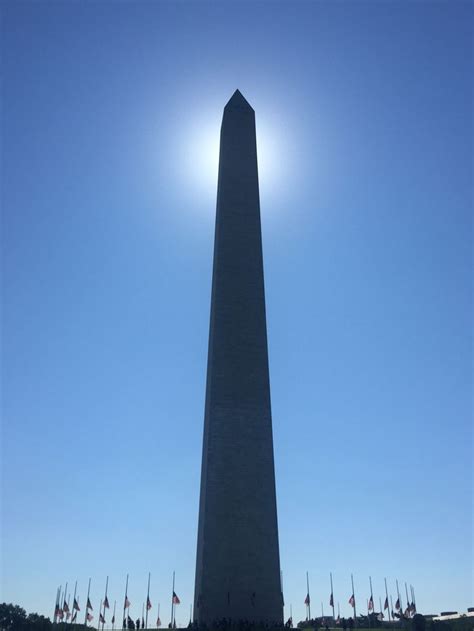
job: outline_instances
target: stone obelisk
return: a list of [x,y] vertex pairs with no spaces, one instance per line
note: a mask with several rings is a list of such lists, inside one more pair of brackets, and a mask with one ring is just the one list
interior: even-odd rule
[[282,623],[283,607],[281,587],[267,341],[255,122],[255,112],[240,92],[236,91],[224,109],[221,132],[207,377],[196,570],[194,617],[196,621],[210,625],[220,619],[259,621]]

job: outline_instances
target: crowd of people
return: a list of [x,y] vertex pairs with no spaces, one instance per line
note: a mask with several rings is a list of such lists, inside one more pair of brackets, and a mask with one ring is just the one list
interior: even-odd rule
[[[284,627],[283,625],[273,624],[274,625],[264,622],[259,623],[245,619],[239,620],[235,620],[227,618],[223,618],[212,623],[212,631],[283,631]],[[193,631],[211,631],[211,628],[204,624],[199,624],[195,622],[190,622],[187,628]]]
[[[283,625],[271,624],[263,622],[259,623],[243,619],[238,621],[227,618],[223,618],[216,621],[210,627],[204,623],[199,624],[195,622],[190,621],[187,627],[191,631],[282,631],[293,628],[293,621],[290,617]],[[329,631],[329,624],[327,619],[316,618],[303,621],[297,624],[298,628]],[[145,622],[139,618],[135,621],[129,616],[123,622],[123,629],[130,631],[145,629]],[[335,623],[343,631],[352,631],[355,625],[353,617],[338,619]],[[168,623],[168,629],[177,629],[176,621]],[[369,623],[364,623],[363,619],[358,626],[367,627],[373,626]],[[332,617],[329,620],[333,622]]]

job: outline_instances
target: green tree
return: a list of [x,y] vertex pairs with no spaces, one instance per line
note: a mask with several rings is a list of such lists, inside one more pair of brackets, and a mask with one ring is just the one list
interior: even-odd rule
[[0,629],[12,630],[21,629],[26,621],[26,611],[17,605],[2,603],[0,605]]
[[7,631],[52,631],[52,624],[50,619],[36,613],[31,613],[27,616],[26,611],[17,605],[2,603],[0,605],[0,629]]
[[52,625],[50,619],[36,613],[30,613],[26,620],[26,628],[30,631],[51,631]]

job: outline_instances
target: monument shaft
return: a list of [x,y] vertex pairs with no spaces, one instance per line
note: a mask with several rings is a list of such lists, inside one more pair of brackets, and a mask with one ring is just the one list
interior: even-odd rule
[[221,134],[208,359],[194,609],[197,622],[210,624],[221,618],[282,623],[283,617],[278,537],[266,324],[262,249],[254,110],[237,90],[224,109]]

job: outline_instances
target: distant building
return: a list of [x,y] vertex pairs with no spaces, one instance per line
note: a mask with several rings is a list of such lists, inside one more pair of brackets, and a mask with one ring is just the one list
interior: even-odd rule
[[453,620],[462,618],[467,617],[474,617],[474,607],[469,607],[465,613],[460,613],[453,611],[449,611],[441,612],[439,616],[432,616],[432,620],[436,621],[440,621]]

